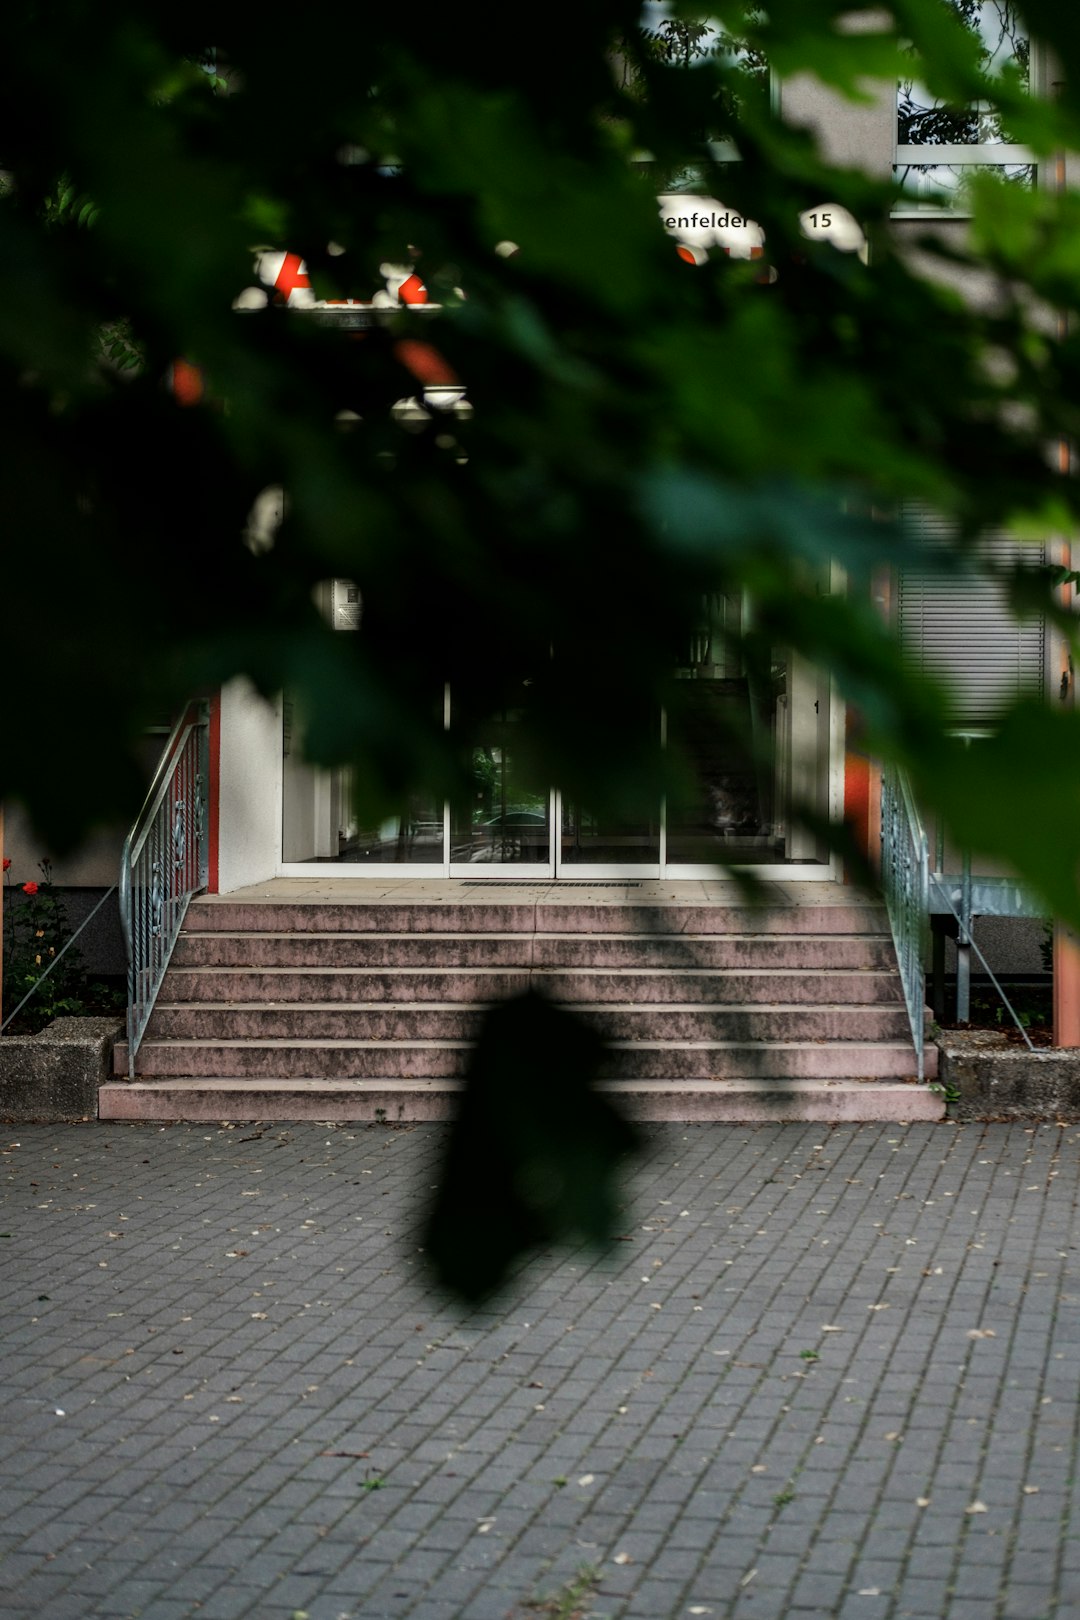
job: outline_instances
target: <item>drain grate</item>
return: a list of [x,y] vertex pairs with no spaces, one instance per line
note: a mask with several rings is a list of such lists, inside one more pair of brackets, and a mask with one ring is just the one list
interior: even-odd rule
[[607,887],[630,888],[638,888],[642,886],[640,881],[630,880],[570,880],[553,878],[546,880],[516,880],[510,879],[488,880],[477,880],[469,885],[475,888],[486,888],[497,887],[503,889],[510,887],[527,888],[549,888],[555,885],[561,889],[570,888],[602,888]]

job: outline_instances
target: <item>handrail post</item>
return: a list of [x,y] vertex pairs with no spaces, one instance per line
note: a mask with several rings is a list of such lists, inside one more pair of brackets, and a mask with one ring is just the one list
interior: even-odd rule
[[972,937],[972,859],[970,850],[965,848],[962,858],[962,867],[959,926],[956,945],[957,981],[957,1000],[956,1015],[958,1024],[970,1022],[971,947]]

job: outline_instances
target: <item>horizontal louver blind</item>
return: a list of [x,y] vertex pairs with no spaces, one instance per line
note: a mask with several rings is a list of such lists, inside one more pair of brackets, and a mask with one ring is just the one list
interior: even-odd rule
[[[973,724],[989,723],[1019,696],[1042,693],[1045,685],[1046,627],[1042,616],[1017,620],[1009,608],[1004,588],[997,581],[974,574],[951,576],[910,566],[900,573],[898,599],[898,629],[911,665],[943,682],[952,692],[960,719]],[[1021,561],[1037,567],[1046,561],[1045,547],[991,531],[980,539],[978,550],[988,561],[1008,568]],[[945,545],[956,530],[948,521],[922,508],[907,507],[903,513],[910,531],[930,554]]]

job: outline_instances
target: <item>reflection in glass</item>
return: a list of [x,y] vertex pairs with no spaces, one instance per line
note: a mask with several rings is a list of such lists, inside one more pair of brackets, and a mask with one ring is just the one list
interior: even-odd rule
[[655,866],[660,860],[660,804],[636,813],[628,807],[621,813],[595,814],[564,798],[562,805],[560,859],[563,866],[591,864],[609,866],[645,864]]
[[896,166],[895,173],[903,194],[900,205],[904,209],[938,211],[967,212],[970,206],[968,188],[972,175],[989,173],[1008,183],[1030,189],[1035,185],[1037,166],[1031,163],[1009,164],[908,164]]
[[740,595],[718,593],[702,598],[700,618],[674,656],[664,719],[642,699],[639,710],[618,683],[588,704],[589,678],[582,679],[582,725],[636,737],[653,736],[659,766],[662,736],[667,760],[664,801],[654,772],[611,782],[607,803],[581,804],[569,791],[562,796],[557,847],[553,840],[555,794],[531,757],[524,724],[532,681],[524,681],[503,710],[478,722],[455,713],[448,697],[440,706],[440,718],[457,731],[465,785],[450,808],[426,794],[415,794],[397,811],[377,821],[359,808],[353,769],[318,770],[304,759],[291,703],[285,701],[283,717],[283,862],[325,862],[339,865],[410,868],[424,876],[449,869],[457,876],[512,869],[524,876],[604,876],[638,868],[636,875],[695,876],[722,863],[818,863],[828,857],[818,830],[829,813],[829,785],[821,767],[829,758],[831,701],[828,677],[793,655],[757,644]]
[[518,748],[516,711],[506,710],[482,725],[470,751],[470,791],[468,799],[451,807],[450,860],[455,863],[548,864],[551,853],[550,822],[550,792],[535,780]]
[[640,756],[642,743],[651,740],[653,752],[648,766],[637,772],[626,771],[616,780],[610,781],[602,802],[582,803],[574,793],[564,792],[561,797],[559,859],[561,867],[577,871],[589,865],[617,871],[624,867],[648,867],[647,875],[658,875],[661,852],[661,796],[657,775],[661,766],[660,744],[662,733],[661,713],[655,702],[627,689],[627,683],[618,682],[587,700],[583,694],[583,712],[597,732],[606,731],[608,743],[623,737],[629,757]]
[[411,796],[404,810],[376,821],[361,821],[354,804],[353,773],[350,769],[318,770],[286,752],[283,774],[283,861],[290,862],[380,863],[439,864],[444,860],[443,805],[423,795]]
[[[935,99],[915,78],[900,82],[897,107],[897,141],[899,145],[980,145],[1009,144],[1013,139],[1006,129],[1001,114],[989,103],[974,103],[964,107],[951,107]],[[1010,0],[947,0],[960,22],[978,41],[981,69],[992,76],[1009,69],[1026,88],[1030,80],[1030,43]]]
[[[690,74],[709,61],[723,68],[723,77],[713,90],[707,124],[700,127],[701,138],[716,141],[734,140],[747,107],[766,108],[770,93],[770,67],[758,40],[765,18],[765,8],[751,0],[726,17],[727,27],[706,19],[671,16],[669,6],[656,0],[646,0],[636,37],[623,36],[617,58],[622,88],[633,97],[645,97],[647,89],[646,63],[658,64]],[[700,86],[693,92],[700,98]]]
[[[1002,113],[989,101],[980,101],[956,107],[939,101],[914,76],[899,83],[897,105],[897,160],[895,172],[902,194],[898,204],[900,211],[968,213],[971,207],[969,188],[972,175],[989,172],[1004,182],[1029,188],[1036,184],[1037,168],[1025,147],[1016,143]],[[1030,85],[1030,43],[1010,0],[946,0],[962,25],[977,42],[981,68],[988,76],[1007,74],[1015,86],[1026,88]],[[935,151],[942,161],[934,163]]]
[[[339,828],[337,861],[358,862],[364,861],[438,864],[444,860],[444,821],[442,805],[429,797],[412,795],[403,813],[387,817],[377,823],[364,824],[353,815],[348,816]],[[352,772],[343,771],[335,774],[348,778]]]
[[682,680],[674,686],[668,713],[668,741],[678,773],[669,792],[667,808],[667,862],[694,865],[721,860],[783,858],[783,843],[774,827],[772,771],[756,761],[759,753],[767,757],[773,722],[771,693],[752,692],[747,676]]

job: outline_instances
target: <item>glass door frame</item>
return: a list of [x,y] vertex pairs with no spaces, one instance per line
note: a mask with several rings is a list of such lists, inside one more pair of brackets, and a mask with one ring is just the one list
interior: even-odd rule
[[553,844],[555,881],[579,881],[623,879],[627,881],[658,880],[662,873],[665,842],[664,807],[662,796],[659,802],[658,859],[651,862],[572,862],[563,860],[562,855],[564,796],[560,790],[554,790]]
[[[724,881],[730,869],[718,863],[673,864],[667,860],[666,803],[660,802],[658,860],[654,862],[565,863],[561,858],[563,796],[556,787],[548,791],[549,856],[543,861],[454,861],[451,857],[451,806],[443,805],[443,859],[437,862],[343,861],[328,858],[286,862],[281,856],[283,841],[284,777],[280,751],[277,784],[277,823],[279,834],[277,876],[325,881],[328,877],[399,882],[446,879],[477,882],[598,881]],[[843,810],[844,705],[831,680],[821,674],[813,707],[817,718],[803,737],[804,756],[801,766],[794,756],[795,745],[789,738],[785,745],[784,769],[817,779],[819,809],[838,824]],[[838,881],[843,868],[835,853],[827,859],[739,862],[737,871],[768,881]]]
[[466,862],[454,861],[450,830],[451,810],[448,803],[445,808],[446,835],[444,849],[446,855],[445,874],[448,878],[476,882],[554,880],[556,873],[556,836],[558,825],[555,816],[556,790],[549,789],[547,799],[548,835],[548,858],[540,861],[473,860]]

